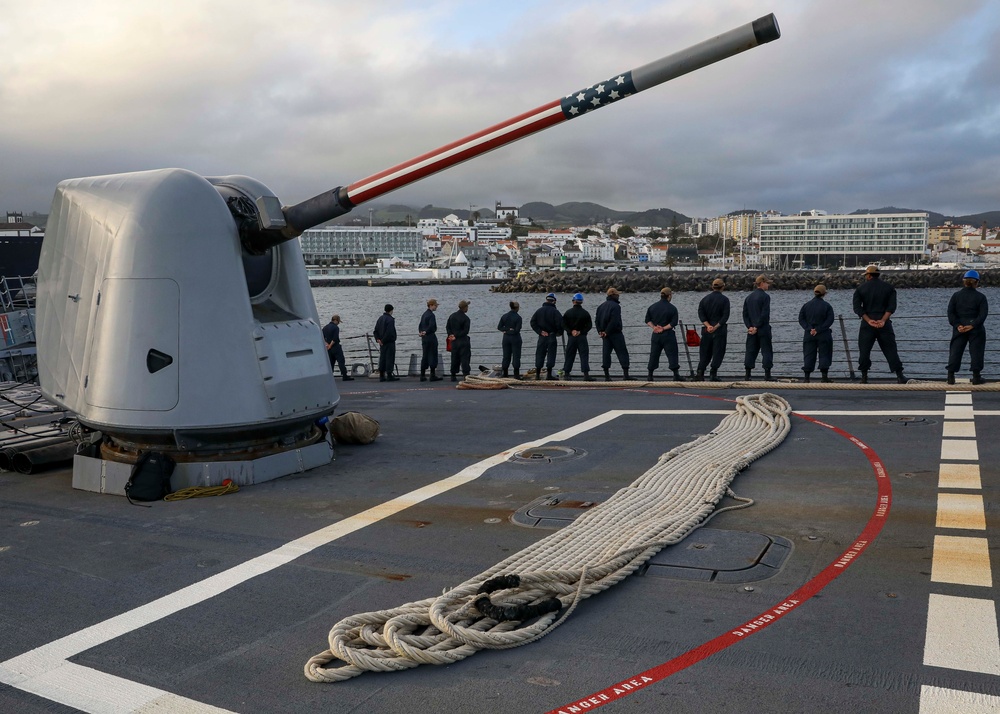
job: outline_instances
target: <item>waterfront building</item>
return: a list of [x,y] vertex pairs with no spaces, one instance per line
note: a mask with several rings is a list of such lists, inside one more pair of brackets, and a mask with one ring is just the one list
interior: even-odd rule
[[873,263],[888,264],[900,264],[918,261],[924,257],[928,240],[928,213],[826,215],[816,210],[793,216],[773,216],[763,218],[760,223],[760,241],[759,254],[763,264],[770,269],[791,269],[805,267],[857,267]]
[[395,226],[329,226],[307,229],[299,238],[304,258],[308,265],[321,261],[368,260],[397,257],[405,260],[418,261],[425,259],[423,233],[420,228]]

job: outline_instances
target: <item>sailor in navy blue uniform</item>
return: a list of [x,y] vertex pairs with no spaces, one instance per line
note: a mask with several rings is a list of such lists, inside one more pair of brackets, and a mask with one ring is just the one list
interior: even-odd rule
[[770,322],[770,297],[767,292],[772,281],[766,275],[759,275],[755,280],[755,289],[743,302],[743,320],[747,330],[744,365],[745,369],[745,379],[749,381],[759,353],[765,374],[765,380],[770,380],[773,363],[772,336]]
[[331,317],[331,321],[322,330],[324,341],[330,361],[332,370],[339,367],[343,381],[352,381],[354,378],[347,373],[345,358],[339,335],[340,329],[339,327],[341,320],[340,316],[335,314]]
[[715,278],[711,285],[711,292],[703,298],[699,304],[698,313],[702,326],[698,370],[694,381],[704,381],[705,369],[710,367],[710,381],[719,381],[717,373],[725,355],[727,343],[727,324],[730,314],[730,301],[722,292],[726,284],[720,279]]
[[458,310],[450,315],[446,324],[446,330],[451,346],[451,381],[457,381],[457,373],[461,370],[462,374],[467,377],[470,373],[471,345],[469,335],[471,326],[471,322],[467,314],[470,303],[463,299],[458,305]]
[[684,381],[679,372],[678,350],[676,334],[676,329],[679,319],[678,311],[671,303],[672,291],[669,287],[665,287],[660,290],[660,299],[647,309],[644,321],[651,329],[651,346],[648,364],[648,381],[654,381],[654,371],[658,368],[661,351],[666,353],[669,367],[673,373],[674,381]]
[[953,328],[950,342],[947,383],[955,385],[955,373],[960,369],[963,354],[968,344],[973,385],[986,384],[981,375],[984,364],[986,333],[984,324],[988,314],[988,304],[986,296],[977,291],[980,275],[976,270],[968,270],[963,277],[963,288],[952,295],[948,307],[948,319]]
[[610,376],[611,354],[613,350],[622,366],[625,380],[633,380],[629,375],[630,360],[623,332],[623,325],[619,300],[620,292],[613,287],[608,289],[606,301],[597,308],[595,316],[595,327],[602,340],[602,366],[606,382],[611,380]]
[[829,383],[828,371],[832,362],[832,347],[833,341],[831,329],[834,319],[834,309],[823,299],[827,292],[825,285],[819,284],[814,287],[814,298],[803,305],[799,312],[798,321],[804,331],[803,340],[803,370],[806,382],[811,382],[811,373],[815,370],[818,353],[822,382]]
[[589,374],[589,347],[587,335],[593,327],[593,322],[590,315],[583,306],[584,297],[582,293],[575,293],[572,298],[573,306],[563,314],[564,329],[568,335],[565,347],[564,379],[570,380],[575,358],[579,354],[581,370],[585,381],[595,381]]
[[556,307],[556,294],[548,293],[542,306],[537,309],[530,319],[530,326],[538,336],[535,356],[536,380],[540,379],[543,363],[546,368],[546,379],[551,380],[557,379],[552,373],[555,364],[558,343],[557,336],[563,333],[563,317]]
[[890,369],[896,374],[898,383],[906,383],[902,362],[899,357],[893,328],[890,317],[897,309],[895,288],[880,279],[880,271],[876,265],[871,265],[866,268],[864,281],[855,291],[853,298],[853,310],[861,319],[858,338],[859,354],[858,366],[861,373],[861,384],[868,384],[868,372],[871,366],[871,352],[876,340],[887,361]]
[[503,378],[509,378],[509,368],[513,366],[515,380],[520,378],[520,368],[522,344],[521,330],[523,321],[519,313],[519,303],[511,300],[509,304],[510,310],[500,318],[497,328],[502,334],[502,361],[501,366]]
[[436,335],[437,326],[435,312],[438,306],[438,301],[432,297],[426,301],[427,307],[418,324],[418,334],[421,339],[422,354],[420,370],[420,381],[427,381],[426,371],[430,369],[430,381],[441,381],[441,377],[436,374],[438,363],[438,341]]
[[395,349],[397,336],[394,319],[392,315],[394,307],[390,304],[385,304],[383,315],[378,318],[373,332],[373,336],[379,346],[379,356],[378,369],[380,381],[399,381],[393,373],[395,362]]

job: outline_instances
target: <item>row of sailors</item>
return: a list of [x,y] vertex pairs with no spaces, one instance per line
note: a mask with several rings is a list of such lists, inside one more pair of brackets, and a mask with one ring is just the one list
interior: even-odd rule
[[[536,379],[553,379],[559,336],[565,334],[563,379],[570,380],[578,356],[585,381],[595,381],[590,374],[588,334],[595,328],[602,342],[602,369],[607,382],[614,353],[627,380],[631,380],[629,353],[624,336],[618,289],[608,288],[605,301],[597,309],[593,319],[583,306],[584,296],[579,292],[572,297],[573,306],[563,314],[557,310],[555,293],[549,293],[530,319],[530,327],[537,335],[535,357]],[[896,289],[881,280],[878,266],[869,266],[853,297],[853,309],[860,319],[858,340],[860,381],[867,385],[873,347],[877,343],[900,384],[906,382],[890,317],[896,310]],[[973,384],[982,384],[986,336],[984,324],[988,313],[987,298],[977,290],[980,275],[972,269],[963,275],[963,288],[953,295],[948,305],[948,319],[953,328],[947,370],[948,384],[954,384],[967,345],[969,349]],[[699,302],[698,315],[701,326],[698,369],[694,381],[719,381],[718,372],[726,352],[730,304],[723,279],[714,279],[709,293]],[[802,305],[797,319],[803,330],[803,372],[808,383],[818,364],[822,382],[831,382],[833,308],[824,300],[827,290],[821,283],[814,288],[814,297]],[[766,380],[770,380],[773,361],[768,290],[774,281],[766,275],[756,277],[754,291],[744,300],[742,314],[746,332],[744,364],[746,380],[750,380],[759,355]],[[646,378],[652,381],[664,352],[675,381],[681,381],[676,332],[679,316],[672,302],[672,289],[663,287],[658,301],[647,309],[644,322],[651,330],[651,345]],[[462,300],[446,324],[452,381],[470,373],[471,348],[469,338],[468,301]],[[501,317],[497,327],[502,334],[502,376],[520,378],[522,320],[517,301],[510,302],[510,311]],[[438,381],[437,301],[431,298],[417,328],[422,342],[421,381]],[[396,336],[392,305],[387,304],[372,333],[380,347],[378,372],[381,381],[393,381]],[[340,343],[337,316],[323,329],[332,365],[339,366],[345,379],[349,380]]]

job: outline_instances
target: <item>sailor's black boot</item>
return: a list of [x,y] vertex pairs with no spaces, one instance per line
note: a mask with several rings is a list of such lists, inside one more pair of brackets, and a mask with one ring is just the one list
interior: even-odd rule
[[535,375],[535,381],[537,381],[541,380],[541,368],[536,368]]
[[509,378],[509,370],[506,370],[506,369],[502,371],[502,378]]
[[438,381],[442,381],[442,377],[437,376],[436,373],[436,369],[432,368],[430,371],[430,374],[429,381],[433,382]]
[[654,375],[653,371],[648,371],[647,380],[647,381],[651,382],[654,381]]
[[610,376],[609,369],[604,369],[603,371],[604,373],[605,381],[608,382],[612,381]]
[[451,376],[451,381],[453,382],[457,382],[457,373],[452,373]]
[[552,368],[547,368],[546,373],[546,380],[556,380],[559,378],[555,376],[554,377],[552,370]]
[[717,369],[711,369],[710,372],[710,381],[714,382],[718,382],[721,381],[719,378],[717,374]]
[[811,372],[804,372],[804,382],[807,383],[811,383]]
[[866,370],[862,370],[861,373],[861,378],[860,383],[863,384],[868,384],[868,373]]
[[696,374],[696,375],[693,379],[693,381],[698,382],[704,381],[705,375],[704,376],[704,371],[703,369],[699,369]]
[[518,369],[515,369],[514,372],[514,379],[516,379],[520,380],[522,378]]
[[751,374],[751,370],[746,368],[745,373],[745,381],[749,381],[752,379]]
[[584,381],[588,382],[592,382],[597,380],[595,378],[590,376],[589,372],[584,371],[583,374]]
[[420,377],[420,381],[423,382],[427,381],[426,372],[426,370],[421,370]]
[[828,369],[821,369],[821,382],[826,383],[831,383],[832,381],[828,375]]
[[386,377],[386,381],[399,381],[399,377],[395,376],[391,371],[387,373]]
[[624,378],[624,380],[629,381],[635,381],[635,378],[630,377],[628,368],[623,368]]
[[342,375],[342,381],[354,381],[354,377],[349,375],[345,370]]
[[676,370],[672,370],[673,374],[674,381],[677,382],[683,382],[684,378],[680,375],[679,370],[674,369]]
[[571,373],[569,370],[565,370],[562,379],[566,381],[571,381],[572,379]]
[[973,371],[972,376],[973,374],[971,383],[974,385],[981,385],[986,383],[986,380],[982,378],[980,371]]
[[904,384],[908,381],[904,374],[903,370],[901,369],[896,371],[897,379],[897,383]]
[[955,378],[955,372],[950,369],[947,373],[947,385],[953,385],[956,383]]
[[765,374],[764,378],[767,382],[772,380],[771,370],[769,369],[765,369]]
[[380,382],[384,382],[386,381],[386,377],[384,372],[383,371],[379,371],[379,380]]

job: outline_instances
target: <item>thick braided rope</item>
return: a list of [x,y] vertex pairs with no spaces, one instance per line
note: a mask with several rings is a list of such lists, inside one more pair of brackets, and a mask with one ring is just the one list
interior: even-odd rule
[[[676,543],[709,519],[737,474],[751,462],[778,446],[790,430],[790,406],[783,398],[767,393],[738,397],[736,411],[725,417],[715,430],[662,455],[656,465],[630,485],[564,527],[441,596],[406,604],[393,609],[358,614],[338,622],[329,633],[330,649],[311,658],[305,666],[306,678],[319,682],[343,681],[366,671],[397,671],[423,664],[450,664],[486,648],[501,649],[519,646],[542,637],[564,621],[580,601],[621,581],[666,545]],[[494,577],[515,574],[520,582],[488,594],[493,606],[536,605],[557,599],[562,612],[547,612],[520,620],[494,621],[475,608],[481,586]],[[340,667],[325,667],[336,659]]]
[[911,380],[905,384],[891,383],[873,383],[865,384],[845,382],[836,383],[781,381],[686,381],[682,382],[668,381],[625,380],[605,381],[601,378],[593,382],[585,382],[578,378],[573,380],[543,380],[501,378],[470,375],[456,387],[463,389],[537,389],[570,388],[577,389],[638,388],[741,389],[754,389],[863,391],[1000,391],[1000,381],[981,385],[973,385],[967,382],[950,385],[943,381],[939,382]]

